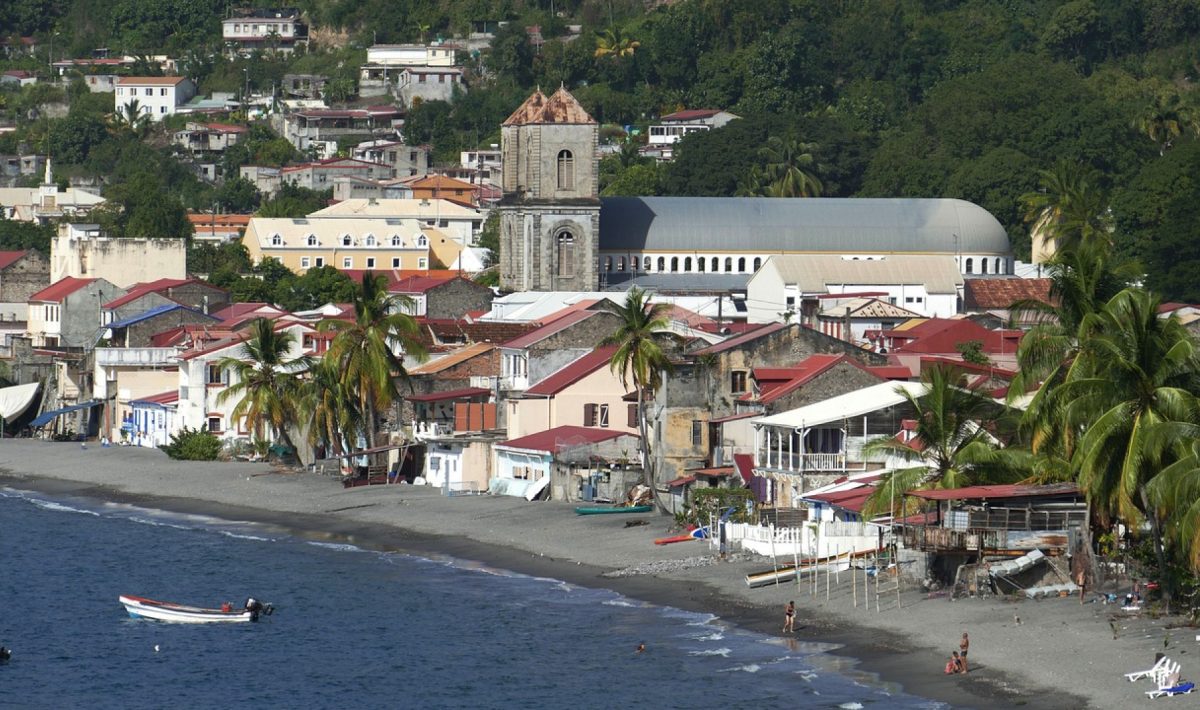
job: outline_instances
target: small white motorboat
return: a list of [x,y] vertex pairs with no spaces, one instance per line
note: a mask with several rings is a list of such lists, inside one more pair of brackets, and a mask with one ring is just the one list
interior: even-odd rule
[[274,609],[270,604],[265,605],[252,598],[248,600],[243,608],[238,609],[227,606],[223,608],[204,608],[159,601],[134,596],[120,595],[119,600],[132,618],[143,618],[182,623],[241,623],[258,621],[261,615],[270,615]]

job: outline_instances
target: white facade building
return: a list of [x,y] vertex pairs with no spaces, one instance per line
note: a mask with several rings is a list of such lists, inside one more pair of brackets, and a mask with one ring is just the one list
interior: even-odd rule
[[135,102],[140,114],[157,122],[170,115],[174,114],[195,95],[195,86],[191,80],[184,77],[121,77],[116,83],[114,95],[115,111],[118,115],[124,115],[128,105]]

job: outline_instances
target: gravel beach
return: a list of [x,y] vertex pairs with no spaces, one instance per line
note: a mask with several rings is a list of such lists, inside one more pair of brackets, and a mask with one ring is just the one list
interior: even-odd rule
[[[908,692],[941,700],[955,707],[1108,708],[1143,702],[1151,682],[1127,683],[1122,674],[1152,666],[1155,652],[1164,651],[1182,664],[1184,679],[1200,679],[1200,649],[1195,628],[1169,629],[1166,621],[1122,614],[1116,605],[1079,604],[1077,598],[1014,602],[994,598],[951,601],[915,590],[902,592],[898,611],[895,597],[882,601],[881,612],[853,605],[849,574],[826,597],[823,579],[815,596],[793,584],[750,590],[743,575],[770,566],[763,559],[740,555],[721,562],[702,542],[655,546],[652,539],[665,535],[670,522],[665,516],[637,516],[650,524],[626,527],[628,516],[574,516],[572,504],[486,496],[445,497],[433,489],[403,485],[343,489],[336,479],[315,474],[282,472],[263,464],[176,462],[155,450],[89,447],[24,440],[0,441],[0,486],[53,494],[81,496],[278,526],[307,537],[342,540],[367,547],[449,555],[535,575],[553,577],[581,585],[610,588],[634,598],[717,615],[747,628],[778,635],[784,603],[794,598],[799,610],[796,637],[842,644],[845,654],[858,660],[856,669],[901,684]],[[941,669],[964,630],[971,634],[970,675],[944,676]]]

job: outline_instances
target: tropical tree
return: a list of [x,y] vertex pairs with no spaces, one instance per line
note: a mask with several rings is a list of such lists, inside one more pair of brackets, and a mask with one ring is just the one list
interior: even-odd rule
[[1200,382],[1200,365],[1195,346],[1185,328],[1174,318],[1159,318],[1159,299],[1143,289],[1129,288],[1114,296],[1100,312],[1087,316],[1080,328],[1078,356],[1065,381],[1051,393],[1050,403],[1062,426],[1083,432],[1073,456],[1080,487],[1086,494],[1093,512],[1103,524],[1123,519],[1128,525],[1138,525],[1144,518],[1150,522],[1159,569],[1166,572],[1160,510],[1151,503],[1148,486],[1159,470],[1162,442],[1150,433],[1162,422],[1197,422],[1197,402],[1191,394]]
[[309,444],[315,446],[324,442],[329,452],[339,458],[346,452],[345,433],[358,431],[362,422],[354,397],[347,393],[338,364],[333,358],[323,358],[316,361],[309,369],[302,387],[298,408],[306,422]]
[[112,116],[109,123],[110,129],[115,133],[130,133],[142,139],[148,133],[151,125],[151,119],[143,110],[142,104],[136,99],[132,99],[120,107]]
[[1158,146],[1160,156],[1165,154],[1175,141],[1187,130],[1196,130],[1197,122],[1195,117],[1176,92],[1156,92],[1144,110],[1133,123],[1134,127]]
[[760,150],[760,157],[766,161],[763,171],[764,180],[770,183],[772,196],[781,197],[819,197],[823,189],[822,182],[810,171],[815,163],[813,152],[817,148],[815,144],[802,142],[793,137],[783,138],[772,136]]
[[915,464],[886,474],[864,505],[864,517],[887,512],[897,514],[903,510],[903,498],[909,491],[927,489],[947,489],[979,484],[1017,481],[1026,474],[1025,457],[1017,450],[1000,450],[1000,440],[985,426],[997,422],[1000,405],[988,397],[964,386],[961,370],[949,365],[929,368],[922,375],[923,392],[918,394],[904,387],[898,388],[916,422],[912,438],[907,442],[893,436],[880,437],[865,443],[864,456],[885,455]]
[[1168,422],[1157,426],[1151,432],[1152,444],[1167,449],[1177,447],[1179,458],[1165,467],[1145,485],[1149,503],[1162,517],[1163,532],[1172,543],[1177,557],[1186,563],[1193,573],[1200,572],[1200,426],[1193,423]]
[[427,356],[425,349],[417,339],[418,327],[415,319],[406,312],[412,310],[412,300],[404,296],[389,294],[385,289],[386,280],[369,271],[363,275],[360,285],[353,298],[354,319],[350,321],[333,319],[322,321],[319,329],[335,333],[327,355],[339,370],[344,393],[353,398],[360,416],[368,448],[376,445],[378,419],[381,411],[392,405],[401,395],[398,382],[409,382],[409,376],[403,361],[405,356],[422,362]]
[[665,510],[656,485],[655,465],[651,455],[650,438],[648,434],[647,400],[652,400],[662,384],[664,375],[673,369],[665,346],[675,337],[668,332],[669,322],[666,314],[671,306],[661,303],[649,305],[649,294],[635,286],[627,292],[624,303],[616,308],[621,321],[616,331],[602,341],[600,345],[616,347],[610,361],[610,369],[619,376],[623,386],[628,387],[631,381],[636,394],[639,443],[644,475],[659,508]]
[[617,61],[624,58],[632,57],[640,46],[640,42],[627,36],[619,29],[608,28],[597,35],[594,57],[598,59],[608,58]]
[[217,395],[217,404],[223,404],[233,399],[237,402],[231,413],[234,419],[244,419],[251,427],[257,441],[265,440],[268,427],[276,441],[292,446],[289,428],[297,423],[296,410],[300,392],[300,373],[307,369],[310,363],[307,358],[289,358],[295,342],[294,334],[276,329],[274,323],[261,317],[250,324],[248,337],[238,350],[236,355],[222,358],[216,363],[219,368],[232,374],[234,381]]
[[1098,240],[1111,241],[1112,222],[1108,204],[1108,195],[1100,183],[1100,174],[1091,167],[1065,159],[1058,161],[1051,170],[1039,171],[1039,190],[1020,196],[1025,209],[1025,221],[1031,225],[1034,232],[1052,240],[1056,251],[1068,251],[1082,242]]

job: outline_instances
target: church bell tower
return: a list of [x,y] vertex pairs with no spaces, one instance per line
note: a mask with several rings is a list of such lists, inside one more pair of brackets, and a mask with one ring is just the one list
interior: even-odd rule
[[538,89],[502,124],[503,197],[500,203],[500,287],[510,291],[590,291],[598,288],[600,203],[598,189],[598,125],[563,86],[549,98]]

